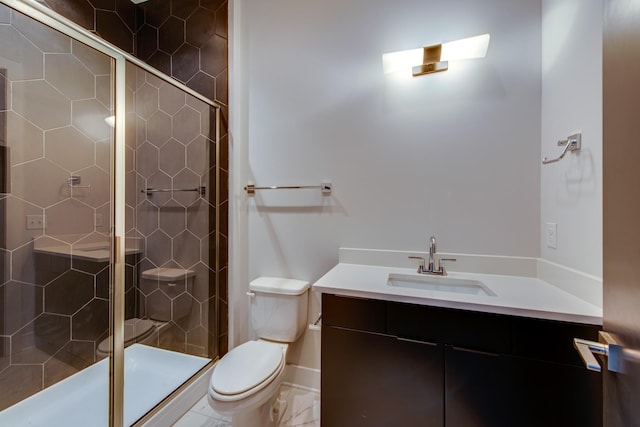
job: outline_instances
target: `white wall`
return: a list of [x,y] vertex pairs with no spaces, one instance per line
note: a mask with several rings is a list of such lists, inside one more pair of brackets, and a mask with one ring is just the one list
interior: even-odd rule
[[[430,234],[438,236],[439,251],[532,256],[538,256],[540,123],[540,7],[538,2],[486,1],[479,5],[473,0],[451,2],[414,0],[396,2],[363,0],[312,2],[278,0],[245,4],[249,56],[248,95],[249,107],[248,140],[250,180],[262,185],[319,183],[322,178],[332,179],[334,190],[331,200],[314,207],[305,193],[289,192],[276,201],[264,192],[253,200],[249,210],[250,276],[283,274],[313,281],[335,263],[339,246],[410,250],[425,249]],[[492,39],[486,59],[453,64],[448,72],[399,82],[384,76],[381,70],[382,53],[490,32]]]
[[[230,282],[238,299],[233,305],[235,319],[246,318],[246,303],[242,296],[248,280],[263,275],[278,275],[314,281],[337,262],[338,247],[425,250],[428,237],[435,234],[441,252],[543,257],[597,276],[601,252],[599,114],[599,10],[596,3],[571,0],[513,2],[508,0],[473,1],[407,0],[398,1],[364,0],[314,2],[278,0],[255,2],[235,0],[235,47],[242,51],[230,84],[242,104],[233,106],[233,113],[242,118],[230,129],[235,146],[243,149],[235,174],[233,215],[249,220],[233,232],[246,241],[233,251],[239,263],[232,262],[232,274],[247,280]],[[446,73],[398,81],[382,75],[381,54],[486,33],[492,34],[487,58],[451,64]],[[322,179],[330,179],[335,189],[329,198],[309,190],[258,193],[254,198],[246,198],[240,189],[247,181],[260,185],[319,184]],[[556,140],[582,129],[585,147],[582,153],[541,171],[540,157],[557,153]],[[552,21],[552,10],[587,3],[578,9],[565,45],[552,44],[563,28],[563,21]],[[301,364],[316,367],[319,359],[319,339],[307,337],[291,351]],[[543,223],[558,222],[558,249],[551,252],[541,245]],[[579,195],[572,192],[570,172],[578,159],[584,173],[579,179]],[[579,64],[580,76],[568,73],[574,58]],[[246,339],[245,330],[235,329],[236,342]],[[586,48],[577,45],[577,34],[588,39]],[[318,300],[314,298],[310,318],[319,312]],[[554,57],[553,48],[563,53]]]
[[551,157],[560,153],[555,142],[577,131],[582,131],[582,150],[578,153],[571,153],[561,161],[541,168],[541,227],[548,223],[557,223],[557,249],[547,248],[545,234],[541,234],[541,258],[602,278],[602,31],[603,9],[602,0],[543,0],[542,43],[542,100],[541,145],[543,154]]
[[[232,216],[248,214],[247,229],[235,228],[238,238],[248,237],[248,249],[232,248],[232,256],[249,267],[248,280],[261,275],[278,275],[314,281],[337,262],[338,247],[426,250],[428,236],[437,235],[439,251],[483,254],[539,256],[541,11],[538,1],[517,2],[498,0],[479,2],[472,0],[443,1],[405,0],[396,2],[364,0],[314,2],[278,0],[263,2],[234,1],[234,46],[242,50],[231,82],[232,90],[244,104],[234,106],[234,113],[247,119],[231,127],[234,148],[246,147],[247,170],[235,171],[233,177],[262,185],[319,184],[322,179],[331,179],[335,191],[327,199],[312,191],[290,191],[277,194],[262,192],[246,202],[238,192]],[[385,53],[482,34],[491,33],[489,50],[485,59],[452,63],[448,72],[399,81],[382,74],[381,55]],[[232,279],[243,275],[240,267],[233,267],[231,285],[238,300],[234,305],[233,321],[245,317],[246,303],[241,296],[247,285]],[[234,330],[235,341],[243,341],[243,330]],[[311,318],[320,310],[317,301],[313,300]],[[245,183],[236,181],[234,192]]]

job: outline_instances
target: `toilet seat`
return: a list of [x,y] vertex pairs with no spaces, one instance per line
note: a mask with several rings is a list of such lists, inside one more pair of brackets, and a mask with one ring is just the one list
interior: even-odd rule
[[216,399],[227,402],[240,400],[252,395],[269,385],[284,369],[285,361],[283,345],[276,343],[264,341],[249,341],[233,349],[218,362],[212,374],[209,390],[211,395]]
[[[124,321],[124,341],[125,347],[133,343],[144,339],[153,333],[155,327],[152,321],[145,319],[132,318]],[[99,343],[97,350],[97,354],[107,355],[111,352],[110,347],[110,339],[107,337]]]

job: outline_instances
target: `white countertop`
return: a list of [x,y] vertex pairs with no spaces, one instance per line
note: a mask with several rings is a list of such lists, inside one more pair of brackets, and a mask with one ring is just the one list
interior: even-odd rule
[[387,286],[388,275],[392,273],[424,277],[416,273],[415,269],[368,265],[339,263],[313,285],[313,289],[319,292],[347,296],[459,309],[534,318],[600,325],[602,324],[602,309],[538,278],[519,276],[450,272],[446,277],[480,281],[496,295],[471,295],[440,291]]

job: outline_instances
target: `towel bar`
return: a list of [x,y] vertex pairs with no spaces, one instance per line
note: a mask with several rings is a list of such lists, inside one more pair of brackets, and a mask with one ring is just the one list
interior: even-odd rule
[[330,194],[332,190],[332,186],[331,182],[324,182],[320,185],[306,186],[293,185],[289,186],[257,186],[254,184],[247,184],[244,188],[248,195],[254,195],[256,190],[269,190],[292,189],[321,189],[322,194],[326,195]]

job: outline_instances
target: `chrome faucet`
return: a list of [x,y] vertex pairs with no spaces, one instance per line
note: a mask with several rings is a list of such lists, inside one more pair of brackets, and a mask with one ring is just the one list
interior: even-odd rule
[[425,268],[425,257],[410,256],[409,259],[416,259],[421,260],[417,270],[418,274],[425,274],[445,276],[447,275],[446,270],[444,266],[444,261],[457,261],[453,258],[443,258],[439,259],[437,270],[435,267],[436,243],[436,239],[433,235],[429,238],[428,259],[428,263]]
[[430,272],[435,272],[434,256],[436,252],[436,240],[435,236],[431,236],[429,240],[428,262],[428,266],[427,271]]

